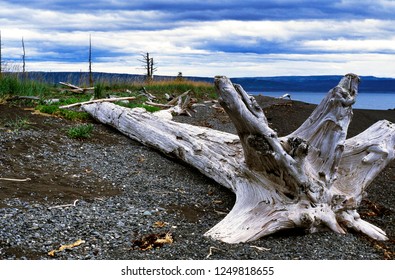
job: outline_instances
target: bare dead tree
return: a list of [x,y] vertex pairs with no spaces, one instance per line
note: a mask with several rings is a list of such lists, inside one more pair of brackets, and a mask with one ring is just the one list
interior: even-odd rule
[[154,60],[151,56],[150,58],[150,54],[148,52],[144,54],[142,54],[143,59],[139,60],[139,61],[143,63],[144,68],[146,71],[146,80],[148,81],[152,81],[154,73],[157,71],[157,67],[155,65]]
[[152,58],[150,58],[150,69],[151,75],[151,79],[152,81],[154,72],[156,72],[156,67],[154,65],[154,59]]
[[24,39],[22,36],[22,43],[23,53],[22,58],[23,68],[22,66],[23,78],[25,75],[25,60],[26,56],[25,49]]
[[184,81],[184,78],[182,72],[178,72],[178,74],[176,78],[176,81]]
[[1,29],[0,32],[0,79],[2,75],[2,69],[3,71],[2,66],[2,44]]
[[92,49],[91,38],[91,34],[89,37],[89,86],[92,87],[93,87],[93,83],[92,66]]

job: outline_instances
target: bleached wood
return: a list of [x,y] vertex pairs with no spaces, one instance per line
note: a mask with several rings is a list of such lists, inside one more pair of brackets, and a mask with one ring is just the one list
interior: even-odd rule
[[151,101],[156,99],[156,96],[153,95],[147,91],[145,87],[141,87],[143,88],[140,91],[140,95],[142,95],[146,97],[147,97],[148,100]]
[[[191,100],[190,93],[191,95],[191,90],[188,90],[182,94],[177,97],[173,98],[171,101],[165,104],[156,103],[148,101],[144,103],[152,106],[156,106],[160,108],[164,108],[165,110],[154,112],[154,115],[158,116],[162,116],[164,118],[171,120],[174,114],[175,115],[183,115],[192,116],[191,112],[195,112],[194,111],[192,107],[193,103]],[[185,100],[183,101],[182,97],[185,97]]]
[[75,93],[86,93],[84,92],[94,90],[94,87],[84,88],[82,88],[78,86],[68,83],[64,82],[59,82],[60,84],[65,86],[69,88],[68,90]]
[[189,96],[191,92],[191,90],[187,90],[187,91],[183,93],[176,97],[175,97],[166,104],[167,105],[174,105],[178,103],[181,97],[182,98],[186,96]]
[[357,75],[347,74],[329,93],[304,124],[294,132],[287,136],[279,138],[269,126],[266,117],[254,98],[250,96],[238,85],[234,85],[225,77],[216,77],[215,82],[220,98],[221,104],[235,125],[238,135],[226,133],[207,128],[174,122],[165,118],[151,114],[140,108],[128,109],[106,102],[82,105],[82,108],[103,123],[111,125],[130,137],[142,143],[155,148],[169,155],[179,158],[222,185],[232,190],[236,195],[235,205],[225,218],[204,235],[230,243],[247,242],[283,229],[299,227],[305,228],[309,233],[327,229],[344,234],[348,228],[360,231],[375,239],[386,240],[386,235],[382,230],[361,219],[357,212],[358,207],[367,187],[378,173],[394,158],[395,138],[395,125],[386,121],[378,122],[360,135],[346,140],[347,129],[352,117],[352,105],[357,94],[359,79]]
[[170,108],[174,106],[172,105],[170,105],[153,102],[147,101],[144,103],[151,106],[154,106],[165,109],[169,109]]
[[136,97],[120,97],[116,98],[110,98],[98,99],[82,102],[75,103],[61,106],[59,108],[63,109],[67,109],[73,107],[80,106],[88,104],[104,102],[115,102],[119,101],[132,100],[136,99]]
[[0,180],[7,181],[22,182],[31,181],[31,178],[20,179],[10,178],[0,178]]

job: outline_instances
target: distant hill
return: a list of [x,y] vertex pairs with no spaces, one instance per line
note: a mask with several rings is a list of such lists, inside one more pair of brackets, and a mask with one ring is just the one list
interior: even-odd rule
[[[89,72],[28,72],[28,79],[40,81],[52,84],[57,84],[60,82],[65,82],[80,86],[89,86]],[[145,80],[143,75],[124,74],[112,73],[92,72],[94,82],[98,81],[112,83],[129,83],[136,82]]]
[[[241,84],[246,91],[257,91],[261,92],[270,91],[293,92],[326,92],[338,84],[338,83],[343,76],[290,76],[268,77],[244,78],[236,78],[232,79],[232,82]],[[371,76],[362,76],[359,88],[359,92],[390,92],[395,93],[395,79],[387,78],[379,78]]]
[[[326,92],[338,84],[342,76],[338,75],[328,75],[326,76],[288,76],[266,77],[253,77],[231,78],[233,83],[241,84],[246,91],[265,92],[271,91],[286,92]],[[81,86],[88,85],[89,75],[87,72],[29,72],[28,74],[30,79],[56,84],[60,82],[67,82]],[[362,76],[359,92],[390,92],[395,93],[395,79],[391,78],[379,78],[372,76]],[[144,80],[144,75],[126,74],[106,73],[94,72],[93,77],[94,81],[104,81],[110,83],[130,83]],[[200,81],[213,82],[213,77],[183,77],[191,80]],[[174,79],[174,76],[155,76],[156,80]]]

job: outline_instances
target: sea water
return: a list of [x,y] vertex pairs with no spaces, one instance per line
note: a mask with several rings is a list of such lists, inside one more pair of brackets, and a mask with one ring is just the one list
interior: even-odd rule
[[[395,93],[371,93],[359,92],[356,101],[352,108],[361,109],[382,110],[395,109]],[[308,103],[315,104],[319,104],[326,95],[328,93],[318,92],[287,92],[287,94],[290,94],[291,99]],[[249,94],[254,95],[260,95],[274,97],[280,97],[284,95],[284,92],[249,92]]]

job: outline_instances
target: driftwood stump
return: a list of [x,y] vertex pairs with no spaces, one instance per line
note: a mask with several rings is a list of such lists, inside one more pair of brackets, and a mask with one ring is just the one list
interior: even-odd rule
[[395,156],[395,125],[387,121],[379,121],[364,132],[352,138],[346,140],[347,129],[352,117],[352,106],[357,95],[359,77],[353,74],[347,74],[341,80],[338,85],[331,90],[307,120],[294,132],[287,136],[279,138],[269,126],[264,113],[253,97],[248,95],[239,85],[234,85],[225,77],[215,77],[215,84],[220,97],[219,101],[235,125],[238,135],[226,133],[207,128],[178,123],[152,115],[143,109],[127,109],[107,102],[83,105],[83,109],[101,122],[113,126],[123,133],[138,141],[184,161],[231,190],[236,194],[236,203],[226,217],[204,235],[230,243],[251,241],[283,229],[299,227],[311,232],[328,229],[344,234],[349,227],[378,240],[387,240],[386,235],[381,229],[361,219],[357,210],[367,187],[377,175]]

